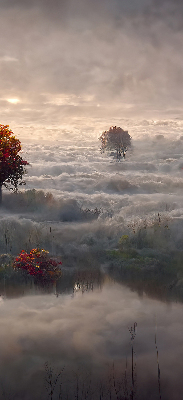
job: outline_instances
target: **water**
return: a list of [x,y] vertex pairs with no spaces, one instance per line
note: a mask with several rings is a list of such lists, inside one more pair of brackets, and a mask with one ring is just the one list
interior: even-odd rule
[[[40,399],[51,398],[50,392],[46,390],[50,367],[53,373],[53,381],[62,370],[54,390],[54,399],[59,399],[60,389],[64,400],[68,397],[74,399],[78,392],[78,398],[83,400],[88,389],[88,394],[86,398],[97,399],[103,394],[103,398],[116,398],[115,390],[122,394],[127,390],[130,396],[132,388],[132,343],[134,352],[134,398],[143,399],[159,399],[161,394],[163,399],[181,399],[182,381],[182,353],[183,349],[182,326],[182,317],[183,311],[182,304],[174,302],[163,302],[157,299],[153,299],[144,294],[139,295],[125,286],[114,281],[107,276],[99,276],[92,280],[92,285],[84,286],[87,281],[85,272],[77,278],[71,275],[63,277],[60,286],[44,289],[24,285],[22,292],[16,293],[10,287],[5,297],[1,297],[0,308],[1,328],[0,332],[1,370],[1,398],[20,399]],[[136,323],[135,332],[137,336],[131,341],[130,329],[134,330],[134,323]],[[160,375],[158,381],[158,362],[160,370]],[[125,385],[125,370],[127,380]]]

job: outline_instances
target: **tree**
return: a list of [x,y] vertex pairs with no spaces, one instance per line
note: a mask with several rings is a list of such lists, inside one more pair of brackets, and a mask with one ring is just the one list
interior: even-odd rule
[[61,272],[60,265],[63,265],[62,264],[61,260],[60,262],[49,257],[49,252],[43,249],[35,248],[36,249],[32,249],[29,254],[23,250],[21,252],[15,259],[13,264],[13,268],[16,270],[23,271],[32,276],[42,279],[42,280],[53,281],[57,279],[61,276]]
[[103,152],[106,150],[115,150],[117,159],[121,159],[121,155],[124,159],[125,157],[126,152],[131,145],[131,137],[128,132],[129,131],[124,131],[122,128],[114,126],[115,127],[111,126],[108,131],[104,131],[100,137],[99,136],[99,140],[101,140],[101,152]]
[[18,154],[21,150],[21,144],[19,140],[14,136],[13,132],[9,129],[9,125],[0,125],[0,205],[2,202],[2,186],[9,187],[17,192],[18,188],[18,184],[24,184],[24,182],[19,183],[19,180],[22,180],[23,175],[25,172],[24,166],[29,164],[28,162],[22,159],[22,157]]

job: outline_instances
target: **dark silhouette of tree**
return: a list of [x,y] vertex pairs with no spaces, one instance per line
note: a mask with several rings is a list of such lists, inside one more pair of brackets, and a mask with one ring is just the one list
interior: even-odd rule
[[[19,140],[14,136],[13,132],[9,129],[9,125],[0,125],[0,205],[2,202],[2,186],[8,187],[17,193],[18,188],[18,184],[25,184],[22,180],[23,175],[25,172],[24,166],[29,164],[28,162],[22,159],[22,157],[18,154],[21,150],[21,144]],[[21,182],[19,183],[19,179]]]
[[131,137],[128,132],[129,131],[124,131],[122,128],[114,126],[115,127],[111,126],[108,131],[104,131],[100,137],[99,136],[99,140],[101,140],[101,152],[103,152],[106,150],[115,150],[116,152],[116,158],[119,159],[122,157],[125,158],[125,156],[126,152],[131,145]]

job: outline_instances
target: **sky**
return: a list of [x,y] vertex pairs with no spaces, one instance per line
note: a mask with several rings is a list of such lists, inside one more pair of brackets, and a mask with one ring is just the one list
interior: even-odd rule
[[152,118],[158,115],[175,116],[181,118],[183,97],[180,87],[183,76],[183,6],[180,0],[100,0],[32,0],[0,0],[0,104],[2,123],[34,124],[41,125],[60,125],[69,121],[86,121],[90,118],[98,119],[128,117],[142,117]]

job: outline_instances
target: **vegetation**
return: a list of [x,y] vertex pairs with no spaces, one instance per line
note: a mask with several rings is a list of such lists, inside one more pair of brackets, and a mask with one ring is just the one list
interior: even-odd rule
[[125,156],[126,152],[131,145],[131,137],[128,132],[129,131],[124,131],[122,128],[114,126],[115,127],[111,126],[108,131],[104,131],[100,137],[98,138],[101,142],[101,152],[103,152],[106,150],[114,150],[116,153],[116,158],[119,159],[122,157],[125,158]]
[[[137,400],[147,398],[147,393],[149,393],[149,381],[147,391],[145,395],[144,384],[139,384],[139,374],[137,377],[137,371],[138,367],[137,362],[137,355],[134,348],[137,331],[137,324],[135,321],[132,326],[128,328],[130,336],[131,348],[131,357],[126,358],[126,364],[123,359],[110,362],[100,368],[103,373],[95,373],[95,369],[87,369],[86,366],[82,367],[79,362],[77,370],[67,370],[67,366],[64,365],[59,371],[55,371],[53,367],[47,362],[45,364],[45,370],[46,374],[45,379],[45,387],[48,393],[49,400],[53,400],[53,398],[63,400],[73,399],[82,400],[91,400],[98,399],[102,400],[106,399],[113,400]],[[159,359],[158,354],[157,335],[155,332],[155,346],[157,362],[157,377],[153,384],[153,389],[151,386],[151,398],[155,398],[161,400],[161,376]]]
[[[10,187],[12,189],[16,192],[18,188],[18,184],[26,184],[22,180],[23,175],[25,172],[24,166],[29,164],[27,161],[23,160],[19,153],[21,150],[21,144],[19,140],[14,136],[12,131],[9,129],[9,125],[0,125],[0,205],[2,202],[2,186]],[[21,180],[21,183],[18,181]]]
[[55,280],[55,279],[60,277],[61,273],[60,266],[63,263],[57,261],[53,259],[48,256],[49,252],[42,249],[41,250],[36,248],[31,250],[29,254],[23,250],[21,252],[18,257],[14,260],[13,267],[14,269],[18,270],[25,271],[26,273],[39,278],[42,280]]
[[145,292],[152,297],[168,300],[176,300],[183,301],[183,253],[181,245],[172,235],[173,226],[173,221],[169,221],[158,214],[158,217],[152,224],[145,222],[138,227],[133,224],[127,234],[121,236],[115,249],[107,250],[109,268],[108,269],[109,275],[116,281],[127,284],[130,288],[141,293]]

